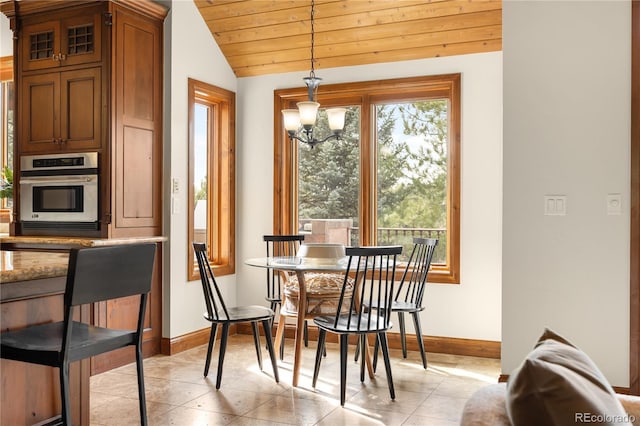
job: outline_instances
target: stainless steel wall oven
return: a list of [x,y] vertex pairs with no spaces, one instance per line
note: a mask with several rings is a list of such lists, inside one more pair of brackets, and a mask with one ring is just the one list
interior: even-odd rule
[[23,230],[37,229],[86,230],[98,230],[98,191],[98,155],[95,151],[87,153],[76,153],[22,156],[20,160],[20,223]]

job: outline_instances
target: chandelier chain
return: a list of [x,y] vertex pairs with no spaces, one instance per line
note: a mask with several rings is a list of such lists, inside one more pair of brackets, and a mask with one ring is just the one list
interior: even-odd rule
[[311,2],[311,58],[311,67],[310,76],[315,79],[314,64],[315,61],[314,56],[314,47],[315,41],[314,32],[315,34],[314,27],[314,22],[315,8],[314,10],[315,1],[313,0]]

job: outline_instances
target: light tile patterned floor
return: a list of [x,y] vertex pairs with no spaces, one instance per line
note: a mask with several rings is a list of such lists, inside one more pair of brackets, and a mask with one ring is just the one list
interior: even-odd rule
[[[206,425],[392,425],[450,426],[458,425],[463,406],[469,396],[479,387],[496,382],[500,372],[500,360],[428,353],[429,368],[426,372],[422,367],[418,353],[410,351],[408,359],[403,359],[399,350],[392,350],[392,371],[396,394],[395,401],[390,400],[383,363],[379,364],[376,379],[372,381],[366,376],[364,384],[359,381],[359,366],[353,362],[353,347],[350,347],[347,386],[347,401],[343,409],[339,403],[339,353],[337,344],[327,344],[327,357],[323,360],[316,390],[311,385],[315,350],[313,341],[303,352],[303,362],[298,388],[291,388],[293,342],[287,339],[284,361],[279,362],[280,383],[275,383],[267,351],[263,348],[264,372],[259,370],[251,336],[235,335],[230,337],[225,360],[221,389],[216,392],[217,345],[208,378],[202,377],[207,345],[171,356],[155,356],[144,361],[144,370],[149,424],[185,426]],[[135,363],[91,377],[91,426],[138,425],[139,421]]]

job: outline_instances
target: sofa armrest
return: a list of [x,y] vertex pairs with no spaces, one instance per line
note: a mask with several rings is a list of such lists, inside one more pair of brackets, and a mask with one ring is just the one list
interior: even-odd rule
[[506,394],[506,383],[496,383],[481,388],[472,394],[472,395],[466,403],[464,407],[460,424],[462,426],[511,426],[507,415],[505,398]]
[[[476,391],[464,405],[460,426],[510,426],[509,420],[506,409],[506,383],[498,383],[485,386]],[[632,421],[634,426],[640,426],[640,397],[636,396],[617,394],[622,405]]]

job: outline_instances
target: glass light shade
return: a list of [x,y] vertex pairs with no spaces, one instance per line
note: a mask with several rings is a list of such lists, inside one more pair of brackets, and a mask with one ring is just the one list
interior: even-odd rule
[[302,102],[298,102],[297,105],[300,115],[300,123],[304,126],[311,126],[315,125],[317,115],[317,111],[320,105],[319,103],[310,101],[304,101]]
[[344,127],[346,108],[327,108],[326,111],[328,119],[330,129],[335,131],[336,130],[342,130]]
[[283,115],[284,126],[287,131],[297,131],[300,125],[300,112],[296,109],[286,109],[281,111]]

